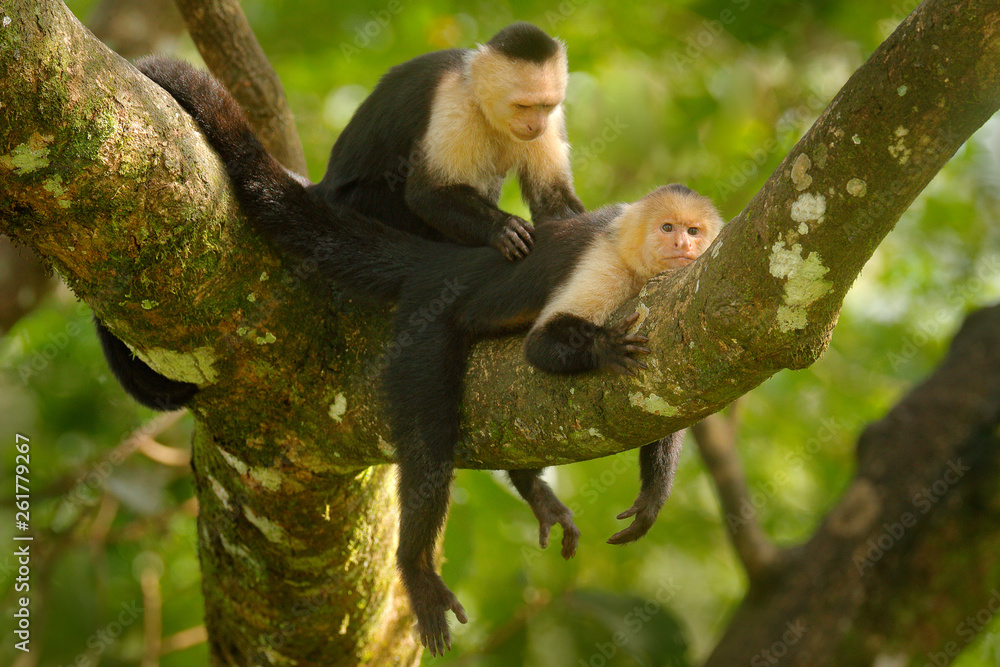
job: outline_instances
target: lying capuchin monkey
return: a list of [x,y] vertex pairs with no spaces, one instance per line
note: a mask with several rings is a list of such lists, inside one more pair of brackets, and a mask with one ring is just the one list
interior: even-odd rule
[[[645,337],[627,332],[637,315],[609,327],[603,321],[650,278],[663,270],[689,263],[708,247],[723,222],[710,200],[680,185],[663,186],[635,203],[610,206],[566,220],[551,220],[537,226],[533,251],[517,262],[509,262],[491,248],[460,246],[429,241],[395,229],[344,206],[330,206],[316,198],[269,155],[251,131],[234,99],[209,75],[178,61],[153,58],[140,62],[139,69],[165,89],[190,113],[223,161],[244,214],[257,231],[284,253],[314,263],[320,274],[353,293],[396,300],[395,331],[408,334],[413,342],[389,360],[383,376],[385,401],[397,454],[401,515],[397,563],[415,615],[422,643],[436,656],[451,646],[446,611],[467,622],[464,609],[436,572],[434,547],[446,517],[459,428],[462,379],[468,350],[475,339],[531,327],[524,346],[528,360],[549,373],[577,373],[606,368],[635,371],[645,366],[634,356],[647,353]],[[442,315],[428,320],[419,310],[439,293],[444,281],[458,278],[465,287]],[[555,497],[540,490],[532,509],[542,517]],[[668,467],[659,479],[671,479],[676,459],[653,462]]]
[[345,205],[394,227],[426,238],[473,246],[492,246],[513,261],[530,252],[533,224],[497,208],[502,186],[508,172],[515,172],[534,221],[570,217],[586,210],[574,192],[562,107],[568,78],[565,46],[532,24],[519,22],[506,27],[477,49],[451,49],[425,54],[390,69],[356,111],[334,144],[325,177],[310,190],[332,205]]

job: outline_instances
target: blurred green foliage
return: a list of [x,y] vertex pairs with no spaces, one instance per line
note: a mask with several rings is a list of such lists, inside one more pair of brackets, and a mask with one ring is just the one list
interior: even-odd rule
[[[852,72],[915,6],[915,1],[690,0],[678,2],[595,3],[584,0],[453,3],[380,0],[335,5],[293,0],[249,0],[244,9],[287,89],[314,181],[322,176],[330,146],[354,109],[388,67],[432,49],[471,46],[513,20],[530,20],[567,42],[572,73],[566,106],[577,188],[588,207],[636,197],[664,182],[681,181],[715,199],[726,217],[736,216]],[[185,468],[159,466],[136,452],[108,467],[106,455],[153,415],[130,401],[110,376],[100,356],[86,307],[60,291],[0,340],[0,438],[7,438],[0,464],[0,541],[11,544],[14,433],[31,436],[32,525],[46,537],[34,544],[32,645],[45,665],[138,665],[143,645],[143,618],[119,624],[127,606],[144,601],[141,580],[151,572],[159,582],[165,637],[202,623],[191,482]],[[614,548],[603,541],[622,526],[613,516],[630,505],[637,490],[634,452],[549,471],[560,496],[574,508],[583,537],[576,559],[563,563],[557,548],[537,549],[537,526],[530,512],[500,480],[484,472],[460,471],[447,533],[445,574],[470,613],[470,625],[456,627],[456,649],[436,665],[690,665],[704,657],[745,591],[745,578],[729,547],[716,499],[692,445],[684,453],[674,494],[651,533],[640,544]],[[935,365],[965,313],[1000,298],[1000,125],[995,118],[962,149],[903,217],[864,271],[847,300],[829,352],[808,370],[780,373],[740,401],[740,448],[754,503],[748,510],[780,545],[806,540],[850,479],[856,435]],[[966,667],[997,664],[1000,624],[994,623],[954,664]],[[9,550],[0,559],[4,624],[12,617],[16,568]],[[162,665],[202,665],[208,655],[204,643],[163,657]],[[188,419],[157,436],[162,444],[186,448],[192,427]],[[506,189],[502,207],[526,215],[515,185]],[[4,631],[0,663],[17,658]],[[85,23],[92,2],[70,3]],[[198,61],[188,40],[179,55]]]

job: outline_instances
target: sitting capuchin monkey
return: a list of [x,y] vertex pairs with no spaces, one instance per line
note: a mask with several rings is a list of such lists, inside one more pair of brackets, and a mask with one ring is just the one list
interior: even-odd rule
[[389,70],[358,109],[333,146],[325,177],[310,189],[330,204],[344,205],[393,227],[425,238],[472,246],[491,246],[513,261],[527,254],[532,244],[533,224],[496,206],[507,174],[515,171],[534,223],[547,219],[571,217],[586,210],[574,192],[562,107],[568,78],[565,46],[532,24],[519,22],[504,28],[479,48],[443,50],[422,55]]
[[[312,263],[321,276],[358,295],[396,300],[395,330],[409,335],[413,342],[389,360],[383,375],[383,391],[399,468],[400,527],[397,562],[417,623],[422,643],[436,656],[451,647],[447,611],[466,623],[464,608],[436,572],[435,545],[446,518],[460,425],[461,388],[468,350],[476,339],[529,328],[524,350],[529,361],[546,372],[567,374],[609,369],[633,372],[646,366],[634,356],[648,353],[646,337],[628,332],[637,314],[609,326],[604,321],[656,273],[690,263],[708,247],[722,226],[720,215],[708,199],[681,185],[662,186],[635,203],[613,205],[569,219],[552,219],[538,225],[533,251],[512,263],[490,248],[434,242],[400,231],[343,205],[329,205],[314,196],[267,152],[254,135],[235,100],[208,74],[171,59],[151,58],[138,63],[140,70],[171,94],[193,118],[224,163],[242,210],[255,229],[285,254]],[[465,287],[438,317],[414,323],[413,316],[440,292],[442,281],[460,278]],[[671,481],[677,456],[653,458],[641,470],[656,477],[642,488]],[[549,500],[541,491],[532,508],[543,517]],[[651,497],[666,497],[662,488]],[[563,550],[568,548],[565,523]],[[573,550],[577,535],[570,535]]]

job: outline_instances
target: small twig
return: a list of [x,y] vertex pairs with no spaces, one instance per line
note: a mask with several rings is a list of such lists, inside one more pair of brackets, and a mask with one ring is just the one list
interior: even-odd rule
[[138,451],[150,459],[160,464],[176,467],[180,467],[187,466],[190,461],[190,452],[186,450],[163,445],[149,436],[143,436],[138,439],[137,445]]
[[709,416],[691,428],[700,453],[714,482],[722,509],[727,530],[735,550],[752,582],[763,578],[774,569],[781,559],[782,552],[771,543],[761,528],[754,513],[747,515],[745,508],[752,507],[749,491],[736,448],[736,415],[732,411],[728,419],[717,414]]
[[97,551],[97,547],[104,547],[109,533],[120,506],[119,501],[112,495],[106,493],[102,496],[100,505],[96,514],[88,527],[88,541]]
[[167,637],[163,638],[161,646],[161,656],[187,649],[207,641],[207,630],[203,624],[176,633]]
[[[40,490],[38,496],[44,499],[53,498],[67,494],[77,486],[88,471],[98,470],[106,461],[117,465],[140,448],[140,444],[145,440],[156,438],[175,424],[185,416],[186,410],[159,414],[131,432],[113,449],[106,451],[69,471]],[[4,500],[0,506],[13,504],[13,497]],[[169,465],[176,464],[160,461]],[[145,454],[155,460],[155,457]]]
[[162,644],[162,598],[159,579],[160,575],[154,566],[148,565],[141,571],[140,581],[143,597],[144,644],[141,667],[158,667]]

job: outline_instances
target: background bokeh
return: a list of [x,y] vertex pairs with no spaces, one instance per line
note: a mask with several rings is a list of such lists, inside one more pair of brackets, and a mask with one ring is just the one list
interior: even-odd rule
[[[682,182],[713,198],[727,219],[736,216],[854,70],[912,9],[913,1],[849,0],[828,1],[692,0],[677,2],[472,2],[386,0],[325,3],[297,0],[252,0],[242,3],[264,49],[284,82],[314,180],[322,178],[330,145],[385,69],[431,49],[472,46],[513,20],[530,20],[567,43],[571,72],[566,108],[577,190],[587,207],[636,198],[661,183]],[[12,544],[15,432],[31,436],[31,521],[39,536],[33,568],[33,653],[27,658],[12,649],[9,631],[0,632],[0,665],[134,665],[144,653],[144,610],[159,600],[166,667],[205,664],[208,649],[198,641],[202,610],[191,476],[186,465],[148,440],[184,450],[194,429],[190,417],[149,425],[155,414],[136,406],[115,383],[102,360],[87,308],[64,289],[56,289],[0,339],[0,543]],[[537,549],[535,518],[498,477],[483,472],[459,471],[447,533],[444,571],[473,621],[455,628],[456,649],[436,665],[692,665],[703,659],[745,591],[746,580],[727,540],[718,502],[692,444],[685,449],[673,496],[642,543],[614,548],[603,541],[622,526],[613,517],[631,504],[638,486],[634,452],[550,471],[557,492],[574,510],[583,535],[576,559],[563,563],[556,548]],[[805,540],[838,497],[852,473],[854,441],[864,424],[879,417],[937,362],[965,313],[1000,299],[1000,125],[996,117],[965,145],[912,206],[878,250],[847,298],[829,351],[808,370],[780,373],[739,401],[739,443],[754,502],[747,509],[780,546]],[[991,623],[953,664],[965,667],[1000,664],[1000,622]],[[0,555],[0,629],[11,621],[16,564],[6,548]],[[187,36],[163,45],[186,59],[200,62]],[[515,184],[508,184],[501,207],[526,216]],[[97,3],[74,0],[73,12],[88,24]]]

